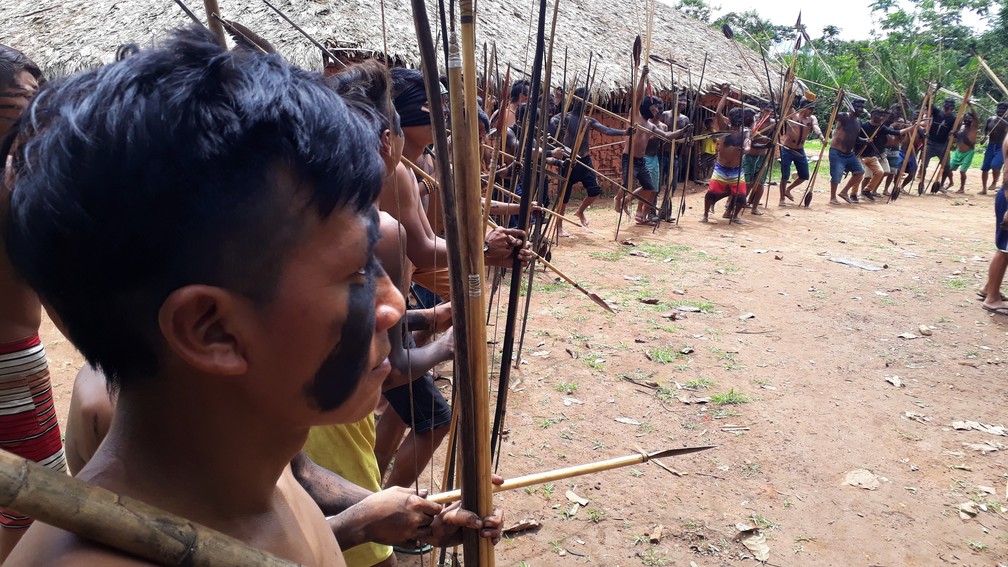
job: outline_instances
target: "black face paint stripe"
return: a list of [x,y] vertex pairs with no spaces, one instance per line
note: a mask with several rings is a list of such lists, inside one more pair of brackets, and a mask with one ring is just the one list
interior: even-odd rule
[[377,281],[384,273],[374,253],[375,247],[380,236],[377,211],[372,211],[367,228],[368,234],[368,262],[365,268],[365,282],[350,286],[345,322],[342,327],[340,342],[321,365],[312,383],[306,386],[308,396],[312,404],[321,411],[330,411],[342,405],[353,393],[366,372],[370,371],[370,349],[376,326],[375,303]]

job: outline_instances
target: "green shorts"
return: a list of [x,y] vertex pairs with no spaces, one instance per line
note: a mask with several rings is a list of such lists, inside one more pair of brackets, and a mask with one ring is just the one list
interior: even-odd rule
[[958,169],[962,172],[966,172],[970,166],[975,152],[973,148],[971,150],[964,152],[955,149],[952,153],[949,164],[949,169],[954,170]]
[[[751,187],[757,184],[764,184],[769,173],[769,167],[765,168],[763,166],[766,160],[767,155],[742,155],[742,166],[747,186]],[[763,170],[759,180],[754,181],[762,168]]]

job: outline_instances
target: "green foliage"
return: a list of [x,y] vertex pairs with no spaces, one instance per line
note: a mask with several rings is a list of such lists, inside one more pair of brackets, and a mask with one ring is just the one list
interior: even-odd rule
[[[796,74],[826,102],[816,107],[820,124],[826,126],[837,83],[846,91],[868,99],[869,106],[888,107],[905,97],[905,113],[916,115],[929,82],[939,82],[947,89],[962,94],[977,76],[974,96],[984,117],[994,105],[988,96],[1001,100],[1007,97],[983,71],[977,75],[979,67],[974,54],[980,54],[997,74],[1008,67],[1008,0],[875,0],[869,5],[871,12],[863,16],[876,22],[871,40],[843,40],[843,30],[834,25],[827,25],[820,31],[804,29],[810,41],[805,41],[797,55]],[[763,18],[756,9],[723,14],[711,23],[718,34],[725,23],[733,30],[735,39],[758,51],[762,50],[785,66],[789,64],[796,34],[793,21],[775,23]],[[678,10],[709,23],[710,14],[718,7],[701,0],[679,0]],[[977,31],[964,23],[964,16],[979,16],[986,24],[986,29]]]
[[726,23],[733,31],[735,40],[745,44],[758,52],[764,48],[768,49],[773,45],[793,39],[793,24],[777,25],[761,17],[755,8],[744,12],[729,12],[721,16],[713,22],[712,26],[720,31]]
[[712,12],[720,9],[720,6],[713,6],[708,4],[703,0],[679,0],[674,6],[675,9],[687,15],[692,18],[709,24],[712,16]]

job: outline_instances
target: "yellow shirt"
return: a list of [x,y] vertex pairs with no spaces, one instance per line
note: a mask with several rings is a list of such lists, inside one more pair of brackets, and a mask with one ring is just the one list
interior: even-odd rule
[[702,154],[712,154],[716,153],[716,141],[712,138],[708,138],[701,141],[700,150]]
[[[381,478],[374,453],[375,439],[375,424],[374,413],[362,420],[352,424],[321,426],[311,428],[305,447],[307,455],[317,464],[364,488],[374,492],[381,490]],[[348,567],[370,567],[387,559],[392,553],[392,547],[373,543],[365,543],[343,551],[343,555]]]

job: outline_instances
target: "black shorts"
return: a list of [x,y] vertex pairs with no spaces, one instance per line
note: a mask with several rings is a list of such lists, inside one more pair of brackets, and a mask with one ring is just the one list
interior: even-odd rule
[[[640,183],[643,189],[648,191],[657,192],[657,188],[654,185],[654,181],[643,157],[637,158],[635,157],[633,162],[635,179]],[[629,163],[629,154],[623,154],[621,160],[622,164],[623,180],[629,190],[633,190],[627,182],[627,178]]]
[[573,165],[574,169],[570,174],[570,179],[565,193],[563,185],[564,181],[567,177],[570,166],[561,167],[560,172],[560,180],[558,183],[558,191],[563,192],[563,202],[567,203],[571,200],[572,189],[575,184],[580,182],[584,188],[589,197],[596,197],[601,194],[601,188],[593,170],[594,166],[590,156],[579,157]]
[[[451,420],[451,409],[441,393],[434,384],[432,374],[428,372],[412,382],[387,391],[384,394],[390,406],[407,425],[413,428],[415,433],[422,434],[449,424]],[[411,414],[411,387],[412,389],[412,417]]]

